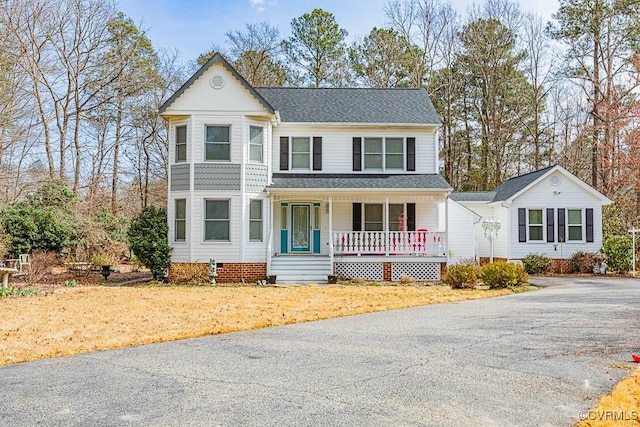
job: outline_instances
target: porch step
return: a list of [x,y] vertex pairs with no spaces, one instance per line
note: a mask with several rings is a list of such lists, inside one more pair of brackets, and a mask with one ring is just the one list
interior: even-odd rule
[[327,284],[328,275],[333,274],[333,270],[329,256],[309,255],[282,255],[277,257],[272,257],[269,275],[276,275],[276,279],[277,283],[320,284]]

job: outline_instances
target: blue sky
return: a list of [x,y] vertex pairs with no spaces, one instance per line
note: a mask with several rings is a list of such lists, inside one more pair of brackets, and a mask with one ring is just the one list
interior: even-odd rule
[[[213,43],[223,45],[227,31],[244,29],[246,24],[265,21],[279,28],[283,37],[289,36],[291,20],[318,7],[334,14],[339,25],[349,32],[348,41],[350,42],[369,33],[374,26],[380,27],[386,25],[383,7],[387,0],[316,0],[312,1],[296,0],[118,0],[118,8],[146,30],[149,37],[156,48],[178,49],[183,61],[195,60],[199,54],[208,51]],[[558,7],[558,0],[517,0],[525,11],[535,12],[548,21]],[[462,14],[471,6],[482,2],[470,0],[450,0],[455,9]]]

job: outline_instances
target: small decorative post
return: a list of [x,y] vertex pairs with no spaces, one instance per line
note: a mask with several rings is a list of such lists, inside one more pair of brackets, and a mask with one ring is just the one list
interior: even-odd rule
[[482,222],[482,227],[484,231],[484,237],[490,241],[490,262],[493,262],[494,258],[494,240],[498,237],[498,232],[501,227],[501,222],[493,218],[489,219],[485,218]]
[[216,284],[217,270],[217,264],[215,259],[211,258],[209,262],[208,273],[208,274],[210,281],[210,285],[214,285]]

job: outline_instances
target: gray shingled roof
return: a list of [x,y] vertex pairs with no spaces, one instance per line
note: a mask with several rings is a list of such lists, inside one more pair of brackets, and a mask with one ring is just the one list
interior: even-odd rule
[[427,190],[431,189],[450,190],[451,188],[444,178],[438,174],[400,174],[396,175],[378,174],[273,174],[273,182],[267,189],[406,189]]
[[482,192],[480,191],[475,192],[472,191],[468,192],[452,192],[450,196],[451,199],[458,202],[492,202],[497,192],[493,191]]
[[440,124],[440,120],[425,90],[420,88],[256,88],[257,92],[262,95],[280,114],[281,122],[371,123],[431,124],[436,125]]
[[543,169],[509,179],[495,189],[496,195],[492,202],[504,201],[512,197],[546,173],[556,165],[554,165]]

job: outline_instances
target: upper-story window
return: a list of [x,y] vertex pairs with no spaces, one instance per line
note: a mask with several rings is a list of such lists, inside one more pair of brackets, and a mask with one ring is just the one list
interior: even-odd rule
[[187,129],[186,124],[182,126],[177,126],[175,129],[175,162],[187,162]]
[[263,127],[254,126],[250,126],[250,130],[249,149],[249,160],[252,162],[263,163],[264,131]]
[[293,137],[291,147],[291,163],[292,169],[298,169],[309,170],[311,163],[310,159],[311,155],[310,146],[310,137]]
[[365,170],[374,171],[415,171],[415,138],[391,137],[353,137],[353,171]]
[[230,161],[230,126],[211,125],[206,125],[205,150],[205,160],[214,161]]
[[175,199],[175,210],[174,237],[174,241],[185,241],[186,237],[186,199]]

